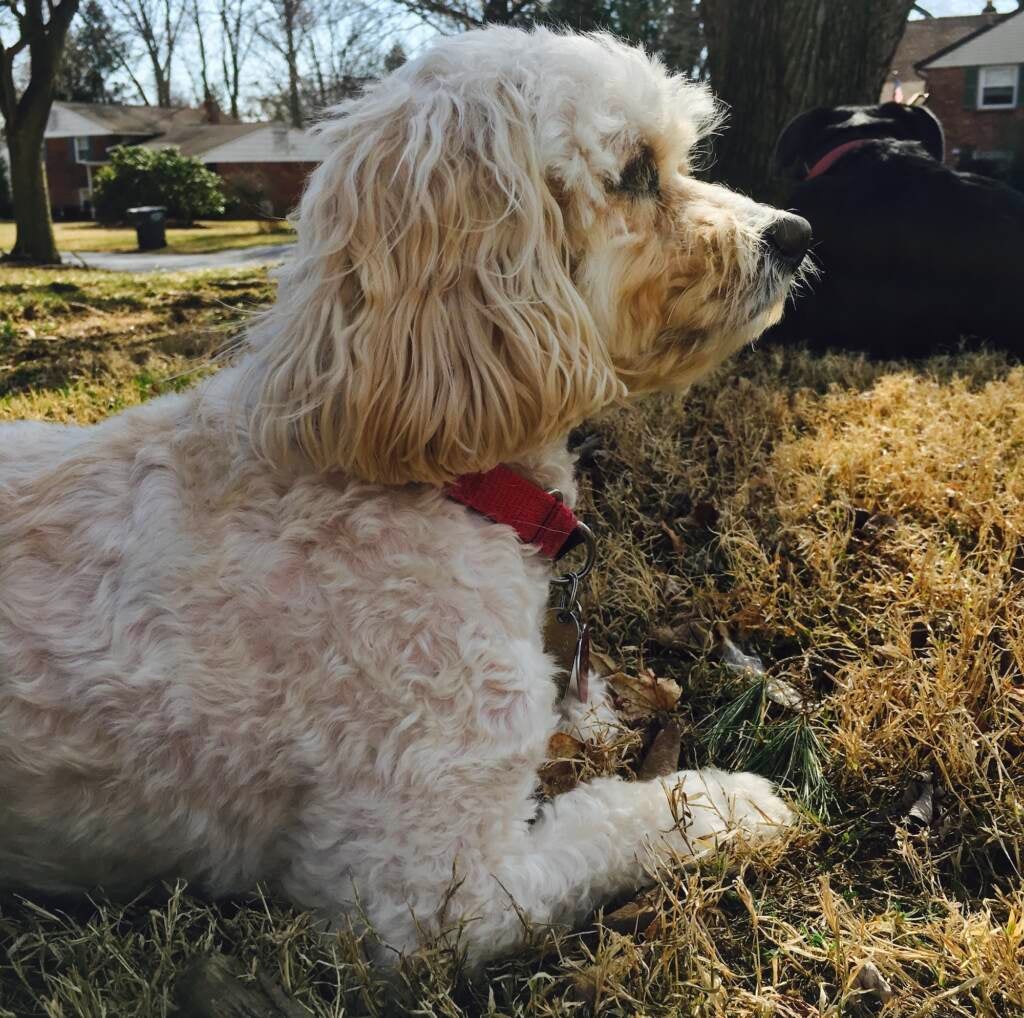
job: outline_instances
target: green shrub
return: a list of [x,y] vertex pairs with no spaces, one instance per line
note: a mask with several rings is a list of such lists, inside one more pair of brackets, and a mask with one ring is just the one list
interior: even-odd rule
[[222,179],[203,165],[197,158],[183,156],[174,148],[156,150],[135,146],[119,146],[109,150],[110,162],[98,171],[94,179],[94,199],[97,219],[106,225],[121,222],[127,218],[127,208],[154,204],[166,206],[169,219],[189,224],[198,216],[218,215],[224,211],[225,201]]

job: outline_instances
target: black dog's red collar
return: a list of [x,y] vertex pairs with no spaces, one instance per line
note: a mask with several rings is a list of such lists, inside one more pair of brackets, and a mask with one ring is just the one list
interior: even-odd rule
[[582,526],[574,514],[557,493],[548,492],[505,466],[499,466],[486,472],[460,476],[446,490],[447,496],[493,521],[511,526],[523,542],[535,545],[546,557],[556,561],[585,540]]
[[810,179],[822,175],[845,155],[871,141],[878,140],[873,138],[862,138],[849,141],[832,148],[808,169],[805,179]]

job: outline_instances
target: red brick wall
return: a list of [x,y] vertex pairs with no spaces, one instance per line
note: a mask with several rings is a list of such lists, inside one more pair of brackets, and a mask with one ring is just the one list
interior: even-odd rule
[[[946,141],[946,163],[955,164],[958,150],[969,144],[979,151],[1010,150],[1019,149],[1024,142],[1024,106],[1019,105],[1014,109],[977,110],[965,108],[966,68],[936,68],[927,71],[927,90],[930,94],[928,106],[938,117],[943,125]],[[1018,96],[1018,102],[1024,102],[1024,96]]]
[[46,158],[45,162],[50,205],[59,216],[64,210],[79,207],[79,189],[88,186],[85,166],[75,162],[74,149],[74,140],[70,137],[45,140]]
[[[317,164],[310,162],[278,162],[274,163],[226,163],[212,164],[209,168],[220,174],[229,183],[237,181],[240,189],[250,190],[254,187],[259,188],[269,200],[274,215],[284,216],[297,205],[307,178]],[[251,214],[256,214],[257,210],[253,209]]]
[[[45,140],[46,157],[45,162],[50,203],[55,217],[78,216],[80,207],[79,188],[85,188],[88,184],[87,170],[83,164],[75,161],[74,138],[60,138]],[[95,136],[90,139],[89,160],[106,160],[109,149],[125,142],[137,140],[127,136]],[[94,176],[99,167],[93,166],[92,171]]]

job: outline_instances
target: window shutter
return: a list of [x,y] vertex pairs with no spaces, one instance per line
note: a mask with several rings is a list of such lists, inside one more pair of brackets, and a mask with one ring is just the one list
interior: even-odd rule
[[1024,64],[1018,65],[1018,83],[1016,101],[1016,106],[1019,107],[1024,106]]
[[972,67],[966,67],[964,77],[965,85],[963,105],[965,109],[977,109],[978,105],[978,95],[979,69],[976,65]]

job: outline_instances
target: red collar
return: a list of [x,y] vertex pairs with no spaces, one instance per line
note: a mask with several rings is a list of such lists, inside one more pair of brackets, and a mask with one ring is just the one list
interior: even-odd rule
[[823,156],[808,170],[805,179],[810,179],[822,175],[845,155],[871,141],[879,140],[874,138],[859,138],[844,143],[830,150]]
[[447,496],[495,522],[511,526],[524,543],[533,544],[545,556],[556,561],[583,540],[578,519],[557,494],[551,494],[502,464],[484,473],[464,475],[456,479],[446,490]]

